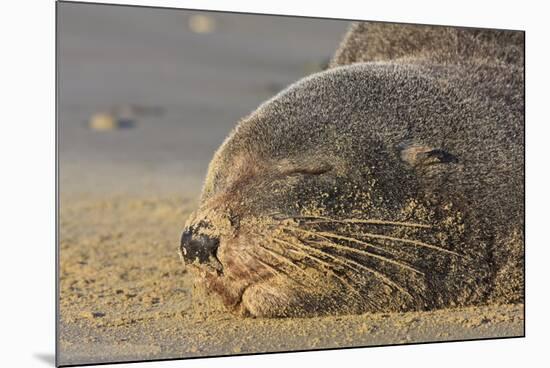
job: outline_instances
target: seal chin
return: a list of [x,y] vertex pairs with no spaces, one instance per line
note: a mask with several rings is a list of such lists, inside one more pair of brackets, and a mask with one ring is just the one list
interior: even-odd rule
[[250,316],[248,309],[244,302],[243,298],[247,290],[255,285],[258,281],[243,279],[234,279],[230,276],[226,275],[215,270],[208,265],[196,264],[192,264],[192,267],[199,273],[200,277],[195,280],[197,285],[201,285],[208,293],[212,292],[218,295],[226,308],[238,314],[245,316]]
[[216,273],[217,276],[223,276],[223,267],[222,263],[218,260],[216,256],[210,256],[208,262],[202,265],[210,272],[215,273]]
[[221,277],[224,275],[224,270],[223,266],[219,260],[215,257],[210,257],[208,261],[204,263],[200,263],[196,261],[190,263],[184,259],[183,263],[186,268],[188,267],[194,269],[205,276],[207,275]]

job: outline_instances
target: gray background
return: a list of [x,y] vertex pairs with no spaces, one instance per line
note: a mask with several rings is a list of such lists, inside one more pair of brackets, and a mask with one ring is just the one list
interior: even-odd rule
[[[60,193],[99,191],[117,192],[198,190],[212,154],[235,124],[264,101],[291,83],[312,72],[319,71],[332,55],[348,26],[347,21],[240,14],[82,4],[59,3],[58,15],[58,111],[60,174]],[[144,113],[136,114],[133,128],[98,132],[87,127],[92,114],[128,105],[137,106]],[[216,26],[212,33],[194,33],[189,26],[190,16],[201,13],[210,17]]]

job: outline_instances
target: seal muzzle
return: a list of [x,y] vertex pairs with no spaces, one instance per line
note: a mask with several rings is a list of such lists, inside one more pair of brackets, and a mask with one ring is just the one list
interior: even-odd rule
[[190,228],[185,229],[182,235],[180,249],[185,264],[193,264],[197,263],[203,265],[209,266],[213,268],[219,273],[222,271],[222,266],[216,256],[219,245],[219,239],[202,234],[196,234],[191,226]]

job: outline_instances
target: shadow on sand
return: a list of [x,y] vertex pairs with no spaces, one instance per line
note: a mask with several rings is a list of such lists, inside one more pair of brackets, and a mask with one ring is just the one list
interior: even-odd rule
[[55,366],[55,355],[50,353],[37,353],[33,354],[34,357],[35,358],[51,366]]

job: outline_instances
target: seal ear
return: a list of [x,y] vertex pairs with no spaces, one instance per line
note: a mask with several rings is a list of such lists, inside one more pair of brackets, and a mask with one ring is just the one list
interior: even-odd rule
[[400,155],[401,160],[402,160],[410,165],[415,167],[420,166],[425,166],[442,163],[458,163],[459,161],[457,157],[450,153],[442,149],[430,147],[430,146],[407,142],[401,144],[397,147]]

